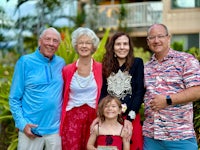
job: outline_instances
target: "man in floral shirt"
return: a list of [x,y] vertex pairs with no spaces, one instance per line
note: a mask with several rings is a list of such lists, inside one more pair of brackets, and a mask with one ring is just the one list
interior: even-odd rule
[[150,26],[147,33],[147,42],[149,47],[154,54],[149,62],[145,66],[145,79],[146,93],[144,98],[145,110],[145,119],[143,127],[144,143],[144,150],[197,150],[197,145],[194,128],[193,127],[193,107],[192,102],[200,99],[200,68],[198,60],[194,58],[191,54],[176,51],[170,48],[170,36],[168,30],[166,26],[162,24],[155,24]]

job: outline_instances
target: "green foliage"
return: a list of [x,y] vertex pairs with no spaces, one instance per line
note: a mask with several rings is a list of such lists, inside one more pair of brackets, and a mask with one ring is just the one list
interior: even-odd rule
[[69,29],[67,27],[65,30],[64,28],[61,32],[61,34],[62,38],[63,38],[58,50],[56,53],[57,55],[63,57],[61,58],[65,58],[64,59],[67,64],[71,63],[77,59],[78,57],[78,56],[73,47],[71,43],[71,34]]
[[194,47],[190,48],[190,49],[185,52],[187,52],[193,55],[200,61],[200,49],[195,47]]
[[71,18],[72,22],[73,20],[76,26],[76,28],[84,25],[85,20],[86,16],[85,12],[83,10],[82,12],[78,12],[77,16],[75,18]]
[[126,19],[127,15],[127,11],[124,6],[123,3],[125,2],[122,0],[120,7],[119,14],[118,30],[125,31],[126,31],[127,25]]
[[183,51],[184,50],[183,47],[183,41],[176,41],[172,43],[171,46],[174,50]]
[[16,148],[16,144],[14,144],[17,139],[17,134],[14,123],[9,107],[8,99],[11,82],[13,71],[13,67],[8,66],[4,66],[0,65],[0,104],[0,135],[3,135],[1,136],[0,137],[0,149],[5,150],[9,145],[13,145],[13,147],[10,147],[10,150],[15,150]]
[[145,63],[150,60],[151,54],[149,51],[144,51],[144,49],[143,48],[139,48],[135,47],[134,50],[134,55],[135,57],[139,57],[143,59],[144,64]]
[[194,126],[196,134],[199,147],[200,149],[200,100],[195,102],[194,103]]
[[13,51],[9,51],[5,52],[0,51],[0,64],[2,64],[2,66],[0,67],[7,66],[14,66],[15,63],[19,57],[19,53],[18,55],[17,53]]
[[101,40],[96,52],[94,53],[93,57],[96,61],[101,62],[103,58],[103,56],[106,50],[105,51],[105,46],[107,42],[107,40],[109,37],[109,35],[110,29],[106,29],[106,31],[102,39],[103,40]]
[[172,43],[171,46],[174,50],[182,51],[185,52],[189,53],[193,55],[200,61],[200,49],[196,47],[192,47],[188,50],[184,50],[183,46],[184,44],[184,42],[182,41],[176,41]]

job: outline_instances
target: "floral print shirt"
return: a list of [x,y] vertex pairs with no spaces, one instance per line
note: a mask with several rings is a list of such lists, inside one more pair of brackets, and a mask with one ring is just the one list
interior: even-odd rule
[[145,81],[146,91],[144,99],[145,109],[145,119],[143,127],[143,135],[152,138],[162,140],[173,140],[186,139],[190,138],[195,137],[195,134],[193,126],[193,107],[192,102],[184,104],[172,105],[158,111],[154,111],[150,108],[149,104],[153,96],[161,94],[164,95],[169,95],[175,93],[181,92],[187,88],[200,85],[200,68],[198,60],[194,58],[191,54],[180,52],[170,49],[167,56],[161,61],[163,62],[158,62],[154,55],[153,55],[151,60],[145,65]]

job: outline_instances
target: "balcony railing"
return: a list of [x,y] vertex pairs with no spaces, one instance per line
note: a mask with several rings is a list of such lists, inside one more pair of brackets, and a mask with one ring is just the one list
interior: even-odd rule
[[[92,22],[94,27],[97,29],[100,28],[116,28],[120,26],[123,27],[143,27],[148,26],[154,23],[161,23],[162,21],[162,11],[163,7],[162,2],[142,2],[140,3],[129,3],[121,5],[120,4],[110,5],[100,5],[95,8],[91,9],[88,12],[86,24],[89,25],[92,21],[88,18],[93,18]],[[122,7],[123,7],[126,13],[125,18],[120,20],[120,15]]]

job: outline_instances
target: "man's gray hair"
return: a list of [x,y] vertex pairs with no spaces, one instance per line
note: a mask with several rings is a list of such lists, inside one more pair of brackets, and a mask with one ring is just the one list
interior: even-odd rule
[[54,27],[50,27],[48,28],[43,30],[42,33],[41,33],[39,38],[41,38],[45,35],[46,31],[51,30],[55,32],[58,36],[59,40],[60,43],[61,39],[61,36],[57,29],[53,28]]
[[147,36],[148,36],[152,27],[156,25],[162,26],[165,30],[166,31],[166,35],[169,35],[169,32],[167,26],[163,24],[159,24],[158,23],[151,25],[147,30]]

